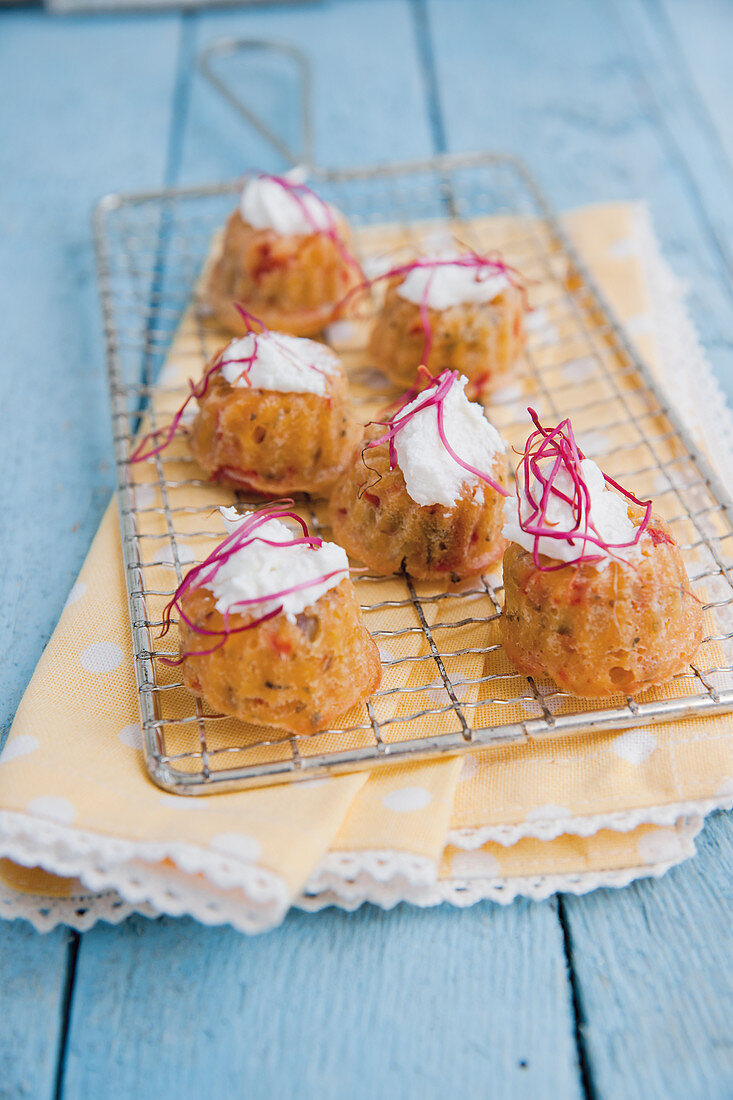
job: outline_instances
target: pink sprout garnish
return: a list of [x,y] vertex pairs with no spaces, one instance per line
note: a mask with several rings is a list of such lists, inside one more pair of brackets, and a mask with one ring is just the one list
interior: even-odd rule
[[[218,640],[211,648],[204,650],[193,650],[182,653],[178,659],[160,658],[161,662],[170,666],[180,665],[188,656],[206,656],[220,649],[230,635],[250,630],[280,614],[284,608],[282,604],[239,626],[230,626],[230,614],[243,613],[256,606],[279,600],[297,591],[316,586],[344,571],[336,570],[262,596],[241,600],[231,605],[223,615],[224,630],[209,630],[194,623],[183,610],[181,601],[185,595],[201,588],[210,586],[223,564],[239,551],[257,541],[276,548],[303,546],[316,550],[323,545],[322,537],[309,535],[306,523],[299,515],[280,506],[293,503],[285,500],[268,505],[244,519],[212,552],[205,561],[189,570],[163,612],[163,628],[159,637],[165,636],[171,625],[171,615],[175,610],[183,622],[195,633]],[[261,527],[270,521],[290,519],[299,525],[303,534],[284,541],[274,541],[257,533]]]
[[350,290],[339,305],[338,309],[343,309],[350,299],[360,292],[371,289],[375,284],[393,279],[403,280],[411,271],[418,269],[430,269],[431,273],[426,282],[419,307],[421,325],[424,336],[424,342],[421,360],[423,364],[427,362],[432,347],[433,337],[428,304],[433,280],[436,271],[442,267],[461,267],[475,270],[475,283],[480,283],[499,274],[503,274],[511,284],[522,292],[525,309],[528,308],[525,280],[518,270],[506,263],[498,251],[483,256],[471,248],[469,251],[456,257],[442,258],[423,258],[393,267],[387,271],[363,282]]
[[[502,496],[508,496],[507,491],[488,474],[466,462],[456,453],[447,438],[444,428],[444,402],[450,391],[460,377],[458,371],[444,371],[434,379],[426,369],[422,368],[423,376],[431,381],[422,391],[411,390],[406,393],[398,409],[389,420],[372,422],[388,429],[381,436],[367,443],[364,450],[371,449],[385,443],[389,444],[390,469],[396,468],[398,463],[395,439],[400,432],[419,412],[431,407],[436,407],[437,426],[439,437],[447,452],[456,463],[470,474],[483,481]],[[419,396],[419,403],[405,412],[406,407]]]
[[[173,439],[189,404],[193,399],[200,400],[207,394],[212,377],[225,366],[232,364],[241,365],[240,377],[250,386],[249,372],[257,360],[259,353],[258,337],[266,333],[277,343],[282,353],[294,363],[298,360],[260,320],[235,301],[234,306],[244,320],[246,327],[245,337],[249,335],[253,336],[252,354],[242,357],[225,358],[229,345],[220,351],[197,385],[189,378],[189,393],[169,424],[163,428],[154,430],[143,437],[129,458],[130,463],[136,463],[154,457],[166,449]],[[314,371],[325,376],[327,373],[313,363],[307,363],[308,367]]]
[[[262,174],[257,178],[270,180],[282,188],[298,205],[304,218],[308,222],[314,233],[324,234],[332,240],[344,262],[353,267],[361,274],[361,268],[359,263],[346,247],[341,236],[337,223],[330,205],[304,183],[292,181],[282,176]],[[315,217],[309,207],[308,199],[314,201],[318,206],[322,214],[322,219]]]
[[[582,474],[581,463],[585,457],[577,444],[569,417],[552,429],[543,427],[535,410],[529,407],[528,411],[536,429],[528,438],[518,466],[516,475],[518,491],[531,505],[531,514],[525,518],[518,512],[519,527],[533,538],[533,560],[537,570],[549,572],[564,568],[568,564],[596,563],[609,554],[613,557],[621,557],[613,552],[636,546],[650,522],[652,501],[642,501],[603,472],[604,481],[628,500],[646,511],[632,541],[617,544],[609,543],[601,537],[590,516],[590,492]],[[541,565],[539,544],[542,537],[569,543],[582,542],[583,549],[577,559],[570,563],[562,561],[554,565]],[[547,511],[553,496],[571,507],[574,525],[568,530],[560,530],[547,520]],[[569,494],[558,487],[557,480],[561,470],[569,476],[573,489]],[[592,547],[603,549],[603,554],[594,553]]]

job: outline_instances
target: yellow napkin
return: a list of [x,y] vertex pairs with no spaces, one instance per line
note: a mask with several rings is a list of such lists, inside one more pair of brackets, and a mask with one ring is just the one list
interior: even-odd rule
[[[330,900],[429,901],[511,896],[616,881],[668,866],[690,854],[693,826],[676,822],[721,804],[733,792],[733,720],[730,716],[682,721],[619,733],[584,735],[471,752],[469,756],[195,800],[166,794],[151,785],[144,772],[116,509],[111,504],[18,712],[0,763],[0,856],[68,878],[67,883],[43,891],[74,897],[81,888],[114,891],[131,904],[150,903],[161,912],[190,912],[203,920],[228,920],[246,930],[271,926],[298,900],[313,907]],[[655,351],[633,207],[617,204],[575,212],[566,223],[622,319],[628,322],[649,362]],[[410,663],[409,695],[391,693],[401,674],[390,664],[374,708],[388,735],[458,728],[431,659]],[[487,671],[513,673],[501,655],[467,654],[448,661],[462,706],[476,726],[559,712],[571,705],[550,686],[504,705],[486,704],[480,679]],[[533,323],[547,328],[548,344],[568,338],[568,361],[561,369],[548,365],[548,386],[593,396],[581,355],[573,360],[570,321],[559,312],[540,281],[532,292],[538,304]],[[456,614],[451,599],[424,604],[436,637],[449,632],[452,649],[485,647],[491,601],[477,588],[465,627],[440,627]],[[411,606],[380,611],[378,640],[384,660],[428,654]],[[141,519],[141,548],[148,586],[167,591],[173,578],[167,534],[159,512]],[[192,340],[190,317],[176,337],[162,380],[175,386],[200,371],[200,345]],[[196,724],[171,725],[167,747],[198,768]],[[355,388],[364,419],[383,399],[383,379],[361,370]],[[220,488],[186,485],[175,491],[172,506],[229,502]],[[197,558],[217,533],[183,517],[180,522],[191,559]],[[135,467],[138,506],[156,508],[150,467]],[[191,464],[182,446],[175,443],[166,459],[168,476],[191,479]],[[365,744],[367,716],[362,706],[346,717],[348,744]],[[186,695],[172,688],[165,713],[173,722],[191,712]],[[0,876],[20,890],[37,891],[34,880],[3,863]],[[403,580],[370,581],[380,601],[404,594]],[[224,750],[231,741],[237,723],[223,723],[211,737],[210,748]],[[173,390],[156,398],[160,424],[181,396]],[[631,434],[626,456],[642,466],[646,445]],[[335,745],[334,734],[313,738],[308,752]],[[592,438],[594,419],[580,417],[581,442]],[[497,227],[477,222],[477,237],[484,243]],[[399,236],[383,230],[381,245],[394,250]],[[420,707],[434,711],[418,723],[406,721]],[[722,661],[714,647],[704,658],[708,669]],[[348,357],[353,334],[345,333],[340,350]],[[664,442],[673,463],[676,444]],[[652,435],[654,416],[643,421]]]

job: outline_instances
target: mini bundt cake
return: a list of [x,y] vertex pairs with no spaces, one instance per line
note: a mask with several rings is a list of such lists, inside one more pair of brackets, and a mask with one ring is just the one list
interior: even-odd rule
[[233,340],[212,360],[196,393],[199,411],[190,428],[189,441],[192,453],[211,479],[270,496],[305,492],[315,496],[326,494],[351,456],[360,431],[353,416],[346,378],[338,356],[322,343],[263,330]]
[[455,369],[467,378],[466,395],[473,400],[487,395],[503,381],[516,362],[524,343],[524,315],[527,309],[526,293],[520,276],[498,257],[492,258],[468,253],[449,257],[424,258],[394,269],[379,278],[388,280],[385,300],[373,327],[369,348],[374,363],[397,384],[405,388],[414,385],[420,364],[425,365],[432,375],[443,369]]
[[478,574],[500,557],[505,544],[500,532],[502,520],[502,499],[508,479],[504,443],[479,406],[469,402],[465,395],[466,379],[453,372],[444,372],[416,396],[411,395],[389,421],[369,427],[360,453],[339,478],[331,496],[330,515],[335,537],[353,557],[385,575],[403,569],[416,578],[461,578]]
[[343,216],[304,184],[279,176],[261,175],[250,178],[242,191],[239,207],[230,214],[224,233],[220,255],[212,268],[204,296],[206,310],[227,330],[237,335],[246,332],[234,303],[239,302],[272,329],[298,336],[315,336],[338,315],[338,304],[363,278],[359,264],[351,252],[348,227]]
[[505,607],[501,620],[502,641],[509,660],[523,674],[550,677],[559,687],[580,697],[602,697],[616,694],[633,695],[669,680],[692,661],[702,639],[702,606],[691,591],[681,554],[667,524],[651,512],[651,502],[641,502],[609,478],[578,449],[569,420],[552,429],[543,429],[535,413],[530,409],[537,429],[530,436],[517,473],[517,494],[506,499],[504,535],[510,542],[504,556]]
[[[167,621],[175,611],[179,616],[179,658],[172,663],[182,665],[184,684],[194,694],[204,698],[214,710],[254,723],[282,728],[299,735],[329,728],[338,717],[375,691],[381,680],[379,650],[363,622],[343,549],[308,535],[306,524],[294,513],[271,509],[240,515],[233,509],[220,509],[228,535],[205,562],[189,571],[166,610]],[[285,521],[294,520],[300,527],[294,532]]]

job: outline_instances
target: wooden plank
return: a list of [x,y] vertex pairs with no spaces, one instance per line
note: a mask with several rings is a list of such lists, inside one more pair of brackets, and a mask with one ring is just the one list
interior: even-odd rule
[[[729,82],[731,50],[733,46],[733,11],[708,1],[689,7],[685,17],[675,5],[670,10],[678,17],[673,23],[659,0],[614,1],[619,23],[624,29],[629,54],[636,62],[640,91],[650,118],[655,120],[680,180],[685,184],[691,203],[701,211],[697,240],[689,242],[690,252],[700,252],[700,245],[715,264],[708,267],[711,278],[718,280],[730,299],[733,294],[733,213],[730,207],[730,195],[733,188],[733,163],[730,158],[733,128],[714,96],[724,79]],[[725,315],[714,318],[717,326],[708,342],[708,350],[730,393],[733,382],[733,364],[722,348],[730,347],[733,334],[729,307]],[[693,278],[690,297],[695,317],[703,317],[707,285],[697,286]],[[718,48],[701,50],[701,43],[718,43]],[[707,99],[698,86],[702,78],[709,93]],[[681,273],[688,279],[688,273],[683,267]]]
[[[188,922],[133,922],[121,929],[100,928],[83,940],[65,1087],[66,1097],[117,1095],[172,1092],[170,1073],[183,1063],[178,1089],[182,1097],[223,1089],[257,1095],[264,1072],[270,1095],[298,1091],[320,1096],[345,1083],[354,1095],[372,1095],[367,1086],[444,1095],[455,1091],[457,1065],[468,1094],[577,1096],[569,998],[562,960],[562,943],[552,905],[501,910],[486,905],[457,915],[455,911],[340,914],[291,918],[282,930],[250,942],[226,930],[204,930]],[[378,99],[378,110],[390,114],[386,128],[376,111],[360,130],[351,121],[373,93],[364,83],[373,70],[351,80],[355,41],[369,61],[380,57],[374,37],[410,45],[382,15],[388,6],[403,11],[398,24],[405,33],[410,24],[403,5],[371,6],[381,15],[370,37],[365,5],[349,5],[363,14],[348,42],[345,16],[336,39],[324,20],[343,16],[344,7],[257,14],[260,34],[271,15],[283,20],[303,17],[300,24],[281,22],[278,33],[312,33],[324,85],[318,111],[334,121],[319,139],[329,148],[344,150],[351,162],[379,155],[378,137],[390,146],[384,155],[420,154],[428,132],[426,120],[418,142],[417,113],[405,114],[405,98]],[[252,161],[250,143],[235,117],[199,87],[189,109],[190,127],[179,147],[185,180],[231,174]],[[255,32],[248,13],[222,13],[205,18],[206,33]],[[592,160],[601,156],[606,133],[574,142]],[[484,144],[481,117],[476,112],[468,146]],[[189,16],[183,55],[190,56],[197,20]],[[469,56],[474,26],[465,24],[462,55]],[[551,82],[545,72],[545,96],[563,82],[559,67]],[[562,135],[575,125],[571,117],[553,131],[562,150]],[[590,1013],[602,1040],[604,1005]],[[419,70],[408,47],[409,91]],[[386,46],[380,54],[386,72],[397,67]],[[521,34],[526,9],[515,14],[513,36]],[[162,1053],[150,1040],[154,1025],[163,1033]],[[572,22],[568,8],[559,17],[568,36]],[[150,163],[142,166],[141,186],[150,184]],[[238,132],[248,152],[240,161]],[[461,76],[458,60],[451,73]]]
[[291,913],[281,930],[251,939],[227,929],[206,929],[189,922],[131,920],[119,928],[97,928],[83,937],[65,1076],[64,1099],[177,1096],[177,1100],[200,1100],[200,1096],[261,1098],[298,1097],[332,1100],[418,1095],[425,1098],[500,1096],[554,1100],[580,1096],[561,936],[553,904],[518,903],[507,908],[483,904],[464,911],[397,909],[388,914],[368,906],[351,915],[331,909],[315,916]]
[[[357,1096],[421,1092],[438,1097],[455,1091],[457,1066],[467,1095],[483,1095],[488,1079],[513,1096],[577,1096],[579,1091],[570,990],[566,978],[562,936],[553,905],[503,908],[484,906],[459,914],[449,908],[426,913],[403,909],[388,915],[369,908],[351,916],[333,911],[313,918],[295,914],[272,935],[247,941],[226,929],[206,930],[187,922],[133,922],[120,929],[97,928],[84,937],[80,953],[65,1077],[64,1097],[175,1093],[182,1098],[202,1095]],[[354,3],[252,12],[220,12],[192,17],[183,40],[187,64],[200,44],[223,34],[267,35],[297,42],[314,57],[316,142],[320,161],[347,163],[430,154],[432,145],[409,6],[391,1],[379,5]],[[267,149],[241,125],[235,114],[197,79],[181,102],[186,105],[179,178],[187,182],[236,174],[249,164],[280,167]],[[287,127],[291,112],[287,79],[263,87],[260,102],[279,126]]]
[[[449,149],[465,149],[482,145],[510,148],[527,158],[558,207],[610,198],[648,197],[667,255],[693,288],[693,311],[720,381],[733,394],[733,356],[723,334],[730,332],[731,300],[726,252],[729,212],[726,159],[711,127],[701,127],[699,110],[685,82],[669,74],[675,64],[666,50],[654,6],[617,4],[617,11],[589,3],[558,3],[551,6],[461,4],[432,0],[428,7],[435,60],[435,95]],[[601,1097],[692,1098],[731,1094],[730,911],[729,867],[733,859],[733,822],[719,817],[705,830],[702,859],[683,866],[663,880],[563,901],[573,978],[584,1023],[579,1036],[591,1094]],[[733,13],[717,8],[719,40],[728,41]],[[685,27],[704,16],[707,6],[685,7]],[[644,33],[634,36],[628,23],[645,16]],[[729,59],[720,52],[718,82],[729,72]],[[679,23],[684,5],[671,5]],[[707,77],[710,96],[717,85]]]
[[733,948],[733,824],[729,816],[719,815],[710,820],[698,842],[698,858],[671,872],[659,882],[642,882],[622,891],[602,891],[566,902],[574,969],[584,1021],[582,1030],[591,1068],[594,1096],[647,1100],[710,1100],[733,1095],[733,985],[730,980]]
[[715,0],[705,0],[693,6],[658,0],[614,1],[619,21],[625,30],[629,53],[637,59],[643,78],[643,94],[665,133],[665,140],[675,151],[681,172],[688,176],[690,188],[707,214],[710,224],[707,236],[720,252],[728,270],[729,283],[733,276],[733,213],[730,209],[729,196],[733,187],[733,124],[725,107],[730,85],[730,59],[733,48],[733,10]]
[[[701,155],[701,139],[691,133],[697,123],[679,85],[670,100],[660,66],[621,19],[634,5],[601,5],[588,0],[560,0],[553,4],[485,5],[479,0],[465,0],[458,6],[447,0],[428,0],[429,23],[434,44],[440,106],[449,148],[461,151],[479,146],[514,150],[527,160],[555,205],[562,208],[598,200],[648,198],[664,248],[674,268],[690,283],[692,313],[719,378],[729,395],[733,395],[733,346],[720,335],[730,332],[731,294],[726,263],[719,246],[714,210],[709,213],[686,156],[688,148]],[[705,165],[720,164],[720,152],[706,142]],[[717,188],[719,211],[724,183]],[[707,188],[705,198],[713,199],[713,188]]]
[[3,180],[3,200],[0,204],[0,239],[7,261],[0,263],[0,309],[3,319],[3,354],[7,367],[0,378],[0,405],[3,410],[4,475],[0,484],[0,513],[18,518],[5,542],[0,598],[6,612],[0,625],[0,731],[5,730],[70,589],[108,499],[112,483],[108,402],[103,374],[102,334],[94,279],[90,219],[93,202],[107,191],[162,184],[166,165],[168,130],[179,35],[179,17],[171,14],[144,19],[107,17],[52,20],[40,11],[5,12],[0,40],[0,101],[13,107],[0,112],[0,174]]
[[0,1004],[2,1008],[2,1030],[0,1034],[0,1097],[4,1100],[45,1100],[53,1096],[56,1078],[58,1044],[64,1016],[66,972],[69,934],[63,929],[41,937],[24,921],[0,922]]
[[[429,155],[432,149],[421,68],[415,47],[412,20],[408,0],[384,0],[377,5],[368,0],[353,0],[319,6],[299,6],[231,12],[226,9],[197,15],[195,26],[195,51],[223,36],[277,39],[297,45],[309,59],[313,76],[313,111],[315,161],[322,165],[350,165]],[[281,171],[284,163],[250,127],[199,75],[193,81],[180,178],[185,183],[233,177],[252,167]],[[292,145],[298,141],[299,119],[295,83],[284,65],[248,58],[223,67],[238,87]]]
[[[115,17],[55,21],[35,10],[4,13],[0,38],[0,100],[13,108],[0,111],[0,174],[2,178],[0,291],[5,369],[0,376],[0,406],[3,410],[3,478],[0,487],[0,510],[5,519],[0,599],[5,610],[0,627],[0,736],[7,726],[78,570],[109,494],[111,483],[108,404],[102,373],[102,340],[94,282],[89,215],[96,198],[119,187],[138,187],[162,181],[167,157],[167,136],[179,32],[179,16],[171,15],[144,20]],[[66,1007],[69,933],[63,930],[40,937],[24,922],[0,923],[0,983],[4,1023],[0,1035],[0,1097],[53,1097]]]
[[[660,39],[666,42],[674,63],[667,68],[681,70],[680,74],[690,88],[697,107],[699,124],[707,134],[712,130],[724,150],[729,166],[733,161],[733,120],[729,111],[730,93],[730,61],[733,50],[733,14],[726,0],[707,0],[691,5],[683,0],[657,0],[660,11],[658,25],[662,33]],[[727,207],[721,211],[716,203],[711,212],[716,216],[729,214]]]

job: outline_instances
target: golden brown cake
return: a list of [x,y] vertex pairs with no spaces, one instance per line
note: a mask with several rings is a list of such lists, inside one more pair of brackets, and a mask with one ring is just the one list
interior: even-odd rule
[[[702,639],[702,606],[692,593],[679,548],[666,524],[651,512],[650,502],[641,502],[615,483],[606,481],[598,467],[578,450],[568,421],[549,431],[539,428],[531,435],[518,472],[518,496],[507,498],[504,534],[511,541],[504,555],[505,608],[501,620],[502,643],[512,664],[523,674],[550,677],[560,688],[582,697],[602,697],[616,694],[633,695],[671,679],[692,661]],[[549,472],[558,458],[560,462],[553,476]]]
[[360,430],[354,418],[345,375],[339,358],[324,344],[266,331],[235,339],[217,356],[205,373],[206,384],[198,387],[198,413],[190,428],[189,443],[195,458],[213,480],[271,496],[304,492],[317,496],[326,494],[351,456]]
[[409,387],[415,383],[419,365],[425,365],[433,375],[444,369],[457,370],[468,379],[466,394],[471,399],[485,396],[503,382],[514,366],[524,344],[524,315],[527,309],[526,292],[519,276],[498,258],[492,260],[470,253],[450,258],[423,259],[388,272],[386,297],[372,329],[369,350],[375,364],[400,386]]
[[417,578],[458,579],[479,574],[501,556],[505,543],[501,535],[502,499],[508,479],[504,445],[498,433],[484,416],[480,407],[469,402],[463,393],[466,381],[454,372],[445,372],[427,389],[409,401],[386,423],[369,427],[360,452],[338,480],[330,500],[330,516],[335,539],[355,558],[381,574],[404,570]]
[[272,510],[240,516],[232,509],[221,509],[229,534],[207,561],[189,572],[169,607],[179,613],[180,656],[185,686],[217,711],[251,722],[281,728],[296,734],[314,733],[332,726],[341,715],[376,690],[382,677],[378,648],[364,624],[348,570],[346,555],[340,547],[308,536],[304,522],[294,533],[283,521],[295,514]]
[[262,175],[250,179],[243,190],[239,207],[230,214],[224,233],[220,256],[212,268],[204,297],[207,309],[225,329],[235,334],[245,334],[246,328],[233,303],[238,302],[273,330],[301,336],[314,336],[339,315],[337,307],[351,289],[363,280],[361,270],[351,251],[348,227],[344,218],[306,186],[283,177]]

